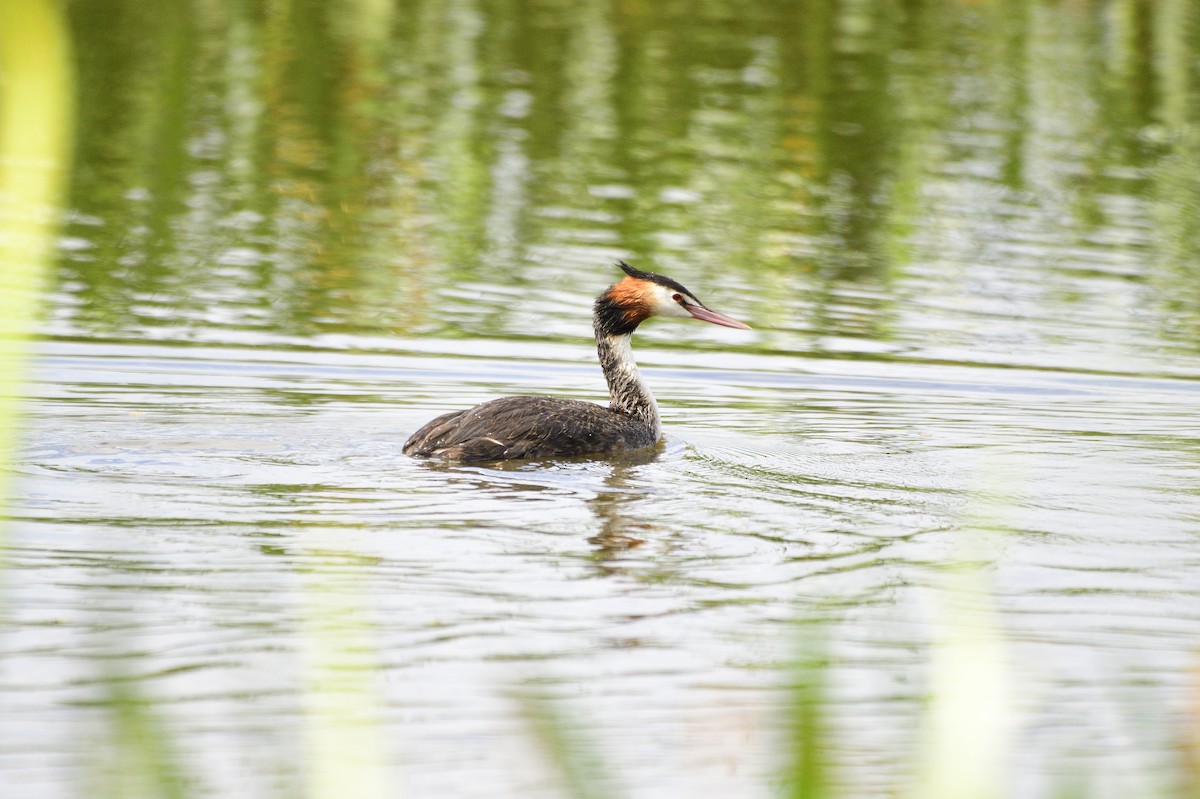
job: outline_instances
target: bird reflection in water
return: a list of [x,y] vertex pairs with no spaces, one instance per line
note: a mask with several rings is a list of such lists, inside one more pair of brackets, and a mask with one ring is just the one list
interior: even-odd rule
[[649,538],[661,539],[666,529],[640,511],[645,507],[641,501],[651,496],[653,489],[634,481],[639,468],[657,460],[661,453],[661,448],[657,447],[619,454],[606,459],[609,472],[604,479],[605,486],[586,502],[595,514],[600,528],[598,532],[586,540],[596,547],[593,558],[598,570],[605,574],[618,574],[627,571],[616,565],[623,554],[643,546]]
[[[641,511],[648,506],[642,502],[658,492],[646,482],[637,479],[640,469],[677,449],[677,445],[661,444],[652,447],[603,455],[559,459],[551,462],[527,461],[499,461],[486,464],[460,464],[434,460],[419,461],[422,468],[467,477],[472,490],[495,493],[499,481],[505,491],[519,496],[569,488],[579,494],[590,493],[582,500],[596,517],[599,529],[585,540],[596,548],[590,558],[602,574],[620,574],[629,571],[616,565],[623,555],[644,546],[649,540],[661,540],[668,529],[652,520],[651,516]],[[584,479],[574,486],[571,472]],[[596,486],[596,478],[602,475],[602,486]]]

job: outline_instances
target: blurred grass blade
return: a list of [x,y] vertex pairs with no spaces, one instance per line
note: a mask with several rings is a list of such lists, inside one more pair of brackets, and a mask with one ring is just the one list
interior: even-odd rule
[[942,594],[931,651],[930,676],[931,696],[927,714],[920,778],[916,795],[919,799],[997,799],[1004,795],[1012,709],[1003,656],[1002,640],[990,599],[983,586],[983,576],[976,571],[963,569],[952,573],[951,583]]
[[130,678],[110,675],[105,682],[106,688],[105,705],[109,715],[107,730],[110,736],[104,749],[105,761],[97,766],[101,782],[100,795],[114,799],[184,799],[188,794],[178,758],[170,737],[148,701]]
[[531,689],[524,689],[516,694],[524,715],[530,724],[535,741],[544,751],[550,764],[556,769],[567,796],[577,799],[613,799],[617,794],[611,783],[610,775],[599,758],[593,745],[579,734],[579,727],[566,718],[556,701]]
[[73,94],[68,35],[58,4],[49,0],[0,0],[0,514],[8,497],[8,463],[16,441],[18,405],[27,357],[28,341],[35,328],[39,297],[52,255],[66,181],[72,131]]
[[1190,700],[1185,711],[1185,729],[1183,733],[1184,779],[1183,795],[1189,799],[1200,799],[1200,652],[1197,652],[1197,661],[1193,668]]
[[388,786],[383,729],[375,687],[378,674],[372,627],[368,622],[360,589],[352,582],[360,575],[347,569],[345,559],[321,554],[318,564],[304,575],[302,594],[303,627],[301,636],[303,689],[308,752],[305,761],[308,799],[395,799]]
[[788,799],[825,799],[832,795],[829,777],[829,732],[825,712],[828,702],[828,663],[822,655],[823,647],[811,644],[805,648],[808,654],[798,660],[792,675],[791,697],[788,706],[787,731],[788,758],[783,776]]

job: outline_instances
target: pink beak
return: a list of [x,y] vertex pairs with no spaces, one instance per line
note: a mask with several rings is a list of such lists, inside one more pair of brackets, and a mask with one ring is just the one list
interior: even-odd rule
[[749,326],[737,320],[699,305],[688,304],[683,307],[695,318],[715,324],[732,328],[750,330]]

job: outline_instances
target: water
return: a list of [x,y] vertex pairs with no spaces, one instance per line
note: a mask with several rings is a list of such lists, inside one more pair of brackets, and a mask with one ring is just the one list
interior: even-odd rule
[[[161,714],[196,796],[295,795],[304,753],[306,598],[321,573],[363,611],[388,770],[403,796],[560,796],[509,691],[532,679],[563,697],[631,797],[770,796],[780,754],[777,724],[798,622],[820,622],[832,653],[833,751],[851,795],[895,795],[911,784],[931,633],[945,563],[980,561],[1000,614],[1019,722],[1010,796],[1045,796],[1074,770],[1095,775],[1098,796],[1149,795],[1172,767],[1200,656],[1200,502],[1195,408],[1200,396],[1198,18],[1187,3],[979,4],[831,2],[659,4],[422,2],[402,5],[207,3],[155,10],[127,2],[71,4],[81,84],[77,176],[34,384],[5,589],[8,628],[0,636],[0,785],[25,797],[88,796],[112,734],[103,689],[113,672],[131,676]],[[652,453],[559,463],[447,466],[403,458],[402,441],[435,414],[515,392],[604,400],[590,338],[590,299],[617,276],[614,258],[669,274],[754,332],[665,320],[640,329],[634,349],[661,406],[667,441]]]

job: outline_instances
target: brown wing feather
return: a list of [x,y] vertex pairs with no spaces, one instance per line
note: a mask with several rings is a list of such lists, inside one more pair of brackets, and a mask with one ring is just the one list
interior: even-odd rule
[[634,418],[588,402],[540,397],[506,397],[487,402],[469,409],[439,416],[417,431],[406,443],[403,451],[408,455],[463,461],[558,457],[644,447],[655,443],[654,432]]

